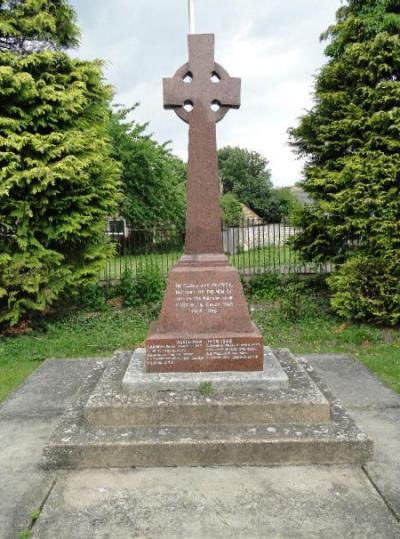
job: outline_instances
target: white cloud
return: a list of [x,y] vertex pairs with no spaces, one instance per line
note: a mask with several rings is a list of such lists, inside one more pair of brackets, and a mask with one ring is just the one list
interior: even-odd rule
[[[230,144],[246,147],[263,153],[270,161],[274,183],[278,185],[289,185],[300,179],[302,166],[288,146],[287,128],[296,125],[296,120],[312,103],[311,93],[314,72],[324,63],[323,46],[319,42],[319,36],[333,20],[341,0],[297,0],[285,3],[279,0],[197,0],[198,32],[214,32],[216,36],[216,58],[232,75],[241,77],[243,84],[242,107],[240,111],[231,111],[218,127],[218,146]],[[81,47],[77,53],[82,58],[104,58],[106,75],[115,90],[115,101],[129,106],[140,100],[141,106],[135,112],[135,118],[141,122],[150,122],[150,129],[160,141],[172,140],[173,150],[186,159],[187,145],[187,126],[178,120],[172,112],[163,110],[161,78],[172,75],[178,67],[186,61],[187,0],[90,0],[70,0],[77,12],[82,32]]]

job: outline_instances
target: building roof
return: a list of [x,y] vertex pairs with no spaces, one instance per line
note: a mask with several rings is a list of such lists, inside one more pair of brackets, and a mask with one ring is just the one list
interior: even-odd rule
[[250,220],[258,222],[262,222],[262,218],[258,215],[252,210],[244,204],[242,203],[243,214],[245,219],[248,220]]

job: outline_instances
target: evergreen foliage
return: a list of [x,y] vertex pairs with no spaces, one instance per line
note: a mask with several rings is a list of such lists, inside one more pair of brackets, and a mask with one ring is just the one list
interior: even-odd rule
[[331,280],[334,308],[344,316],[395,324],[400,320],[400,282],[399,278],[400,256],[400,0],[348,0],[337,12],[337,21],[321,38],[330,40],[325,52],[329,59],[316,78],[314,107],[301,119],[298,127],[291,130],[292,143],[299,155],[307,159],[303,187],[316,203],[312,206],[306,206],[302,216],[303,233],[296,239],[296,245],[305,259],[345,264]]
[[70,291],[95,279],[111,249],[105,242],[106,217],[114,212],[118,189],[119,168],[110,156],[111,149],[107,135],[111,90],[103,81],[100,63],[72,59],[59,49],[76,43],[78,34],[72,9],[62,0],[12,0],[0,4],[0,136],[0,324],[15,324],[23,317],[34,311],[44,311],[66,288]]
[[11,50],[22,53],[49,49],[54,50],[75,46],[78,44],[79,30],[77,26],[75,13],[66,0],[0,0],[0,50]]
[[400,267],[398,259],[390,260],[386,258],[369,257],[365,255],[359,254],[348,259],[328,281],[333,292],[332,305],[336,312],[344,318],[360,321],[366,320],[393,326],[400,324]]
[[110,125],[110,133],[113,145],[113,157],[120,162],[122,167],[122,181],[123,199],[121,205],[121,213],[134,227],[142,229],[169,223],[176,225],[180,228],[184,228],[186,200],[186,166],[181,160],[171,154],[166,144],[161,145],[154,140],[151,135],[145,133],[148,124],[139,124],[126,118],[135,107],[128,109],[120,107],[112,113]]

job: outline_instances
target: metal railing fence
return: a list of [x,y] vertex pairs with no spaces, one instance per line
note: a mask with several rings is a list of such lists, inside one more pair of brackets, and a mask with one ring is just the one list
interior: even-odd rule
[[[244,275],[271,273],[286,274],[324,274],[331,272],[331,266],[327,264],[304,263],[291,245],[290,239],[298,233],[299,229],[287,223],[268,223],[257,220],[246,219],[236,226],[224,226],[221,231],[224,247],[224,251],[233,265]],[[107,283],[119,281],[124,273],[129,270],[133,275],[143,272],[155,270],[164,275],[168,273],[183,253],[185,236],[184,231],[174,226],[166,226],[139,229],[128,228],[123,232],[109,234],[109,238],[115,245],[115,256],[108,261],[101,278],[102,281]]]

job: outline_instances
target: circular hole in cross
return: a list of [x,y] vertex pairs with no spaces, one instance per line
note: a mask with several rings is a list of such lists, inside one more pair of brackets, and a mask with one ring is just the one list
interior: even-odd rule
[[221,103],[217,100],[215,100],[211,103],[211,107],[212,111],[217,112],[219,111],[221,107]]
[[191,112],[193,110],[194,106],[193,107],[193,102],[189,100],[187,100],[186,102],[185,100],[183,107],[186,112]]
[[221,79],[217,72],[213,71],[215,72],[212,72],[211,77],[211,81],[216,84],[220,82],[221,80]]
[[191,72],[190,71],[186,73],[183,78],[183,82],[189,84],[193,81],[193,76]]

